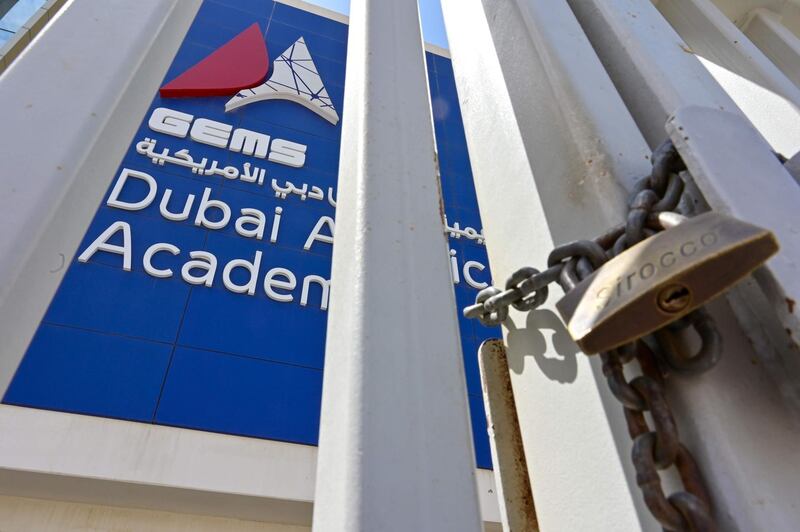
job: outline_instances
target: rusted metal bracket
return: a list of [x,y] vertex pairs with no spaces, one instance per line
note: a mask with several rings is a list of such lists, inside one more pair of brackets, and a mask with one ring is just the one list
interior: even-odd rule
[[479,361],[484,401],[486,409],[498,499],[503,526],[505,531],[535,532],[539,530],[534,504],[529,474],[522,441],[505,348],[502,340],[494,339],[485,341],[479,348]]
[[800,300],[800,220],[796,213],[800,198],[800,187],[758,131],[741,115],[709,107],[690,105],[679,108],[667,122],[666,129],[708,205],[713,209],[765,227],[773,232],[781,246],[781,251],[764,266],[755,271],[751,280],[744,281],[727,295],[744,331],[757,349],[784,396],[789,397],[796,409],[800,409],[800,384],[795,377],[800,374],[800,317],[796,302]]

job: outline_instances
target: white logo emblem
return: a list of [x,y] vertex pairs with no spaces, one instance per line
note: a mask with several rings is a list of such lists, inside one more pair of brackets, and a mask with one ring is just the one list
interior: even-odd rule
[[272,75],[261,85],[250,89],[242,90],[226,103],[225,112],[259,101],[274,99],[284,99],[300,104],[324,118],[334,125],[338,123],[339,116],[318,72],[317,68],[302,37],[291,46],[274,62]]

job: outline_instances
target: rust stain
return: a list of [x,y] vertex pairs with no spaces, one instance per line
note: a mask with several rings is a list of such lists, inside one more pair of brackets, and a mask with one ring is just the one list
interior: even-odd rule
[[[526,531],[538,532],[539,528],[530,481],[529,472],[519,425],[517,412],[511,379],[507,370],[508,362],[505,346],[502,340],[493,339],[486,341],[480,348],[481,352],[485,349],[490,351],[490,357],[496,361],[491,365],[496,376],[500,382],[499,397],[497,393],[489,393],[504,403],[500,410],[505,412],[507,433],[505,437],[510,445],[512,462],[507,466],[511,471],[516,481],[509,479],[515,489],[508,490],[505,495],[512,512],[519,512],[514,521],[522,525]],[[505,468],[498,463],[495,467]],[[496,431],[494,437],[498,436]]]
[[796,306],[796,301],[790,298],[786,298],[787,307],[790,314],[795,312],[794,311]]
[[679,43],[680,48],[685,52],[689,54],[696,55],[696,54],[692,48],[682,43]]
[[440,218],[443,225],[446,225],[445,218],[446,216],[444,203],[443,198],[441,178],[440,162],[439,161],[438,153],[435,149],[433,154],[435,167],[436,176],[436,180],[438,191],[439,206]]

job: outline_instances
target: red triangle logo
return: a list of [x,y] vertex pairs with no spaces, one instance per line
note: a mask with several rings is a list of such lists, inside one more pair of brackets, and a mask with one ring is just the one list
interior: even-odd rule
[[269,70],[269,60],[267,48],[258,24],[255,23],[201,61],[162,87],[159,92],[163,98],[218,96],[233,95],[243,89],[255,87],[263,82]]

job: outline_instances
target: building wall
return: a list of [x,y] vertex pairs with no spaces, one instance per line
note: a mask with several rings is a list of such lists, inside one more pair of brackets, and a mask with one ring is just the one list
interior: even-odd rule
[[[265,101],[226,113],[224,106],[229,97],[169,98],[156,95],[138,130],[87,233],[4,399],[11,404],[307,444],[317,444],[327,308],[322,287],[309,281],[306,305],[301,302],[305,278],[330,279],[330,242],[307,240],[316,229],[328,236],[333,222],[341,123],[331,124],[291,101]],[[338,114],[342,113],[348,25],[280,3],[207,0],[201,7],[163,83],[172,81],[255,23],[266,39],[271,62],[292,56],[302,36],[314,62],[299,63],[298,73],[317,69]],[[473,184],[450,60],[428,52],[427,57],[446,212],[453,230],[451,240],[455,287],[460,308],[473,302],[479,284],[490,282]],[[151,122],[160,108],[216,121],[273,137],[308,146],[304,166],[297,168],[161,132]],[[491,467],[476,358],[477,347],[483,339],[497,333],[460,318],[478,465]],[[113,190],[127,170],[152,175],[157,193],[147,208],[126,209],[111,204]],[[192,172],[168,156],[150,160],[152,153],[173,154],[185,148],[192,158],[238,171],[247,165],[267,176],[257,183],[224,177],[221,171]],[[121,222],[130,226],[131,271],[117,252],[102,251],[80,258],[103,233]],[[213,280],[201,287],[181,279],[181,269],[195,252],[211,253],[218,262]],[[233,229],[240,210],[256,208],[267,217],[264,238],[244,238]],[[231,207],[230,221],[220,230],[198,224],[201,196]],[[231,279],[240,285],[255,277],[253,294],[236,293],[222,284],[223,267],[235,260],[261,262],[258,273],[250,278],[242,266],[232,272]],[[161,241],[178,247],[177,258],[164,251],[152,261],[156,267],[173,269],[169,278],[159,278],[143,270],[144,250]],[[292,271],[296,289],[280,289],[281,297],[265,293],[265,272],[280,267],[283,282]],[[139,179],[127,179],[118,198],[133,204],[147,196],[148,187]],[[194,197],[186,221],[167,220],[159,211],[167,190],[173,191],[167,208],[178,213]],[[279,189],[295,185],[309,190],[318,187],[326,197],[315,198],[295,193],[280,196]],[[107,242],[119,246],[127,239],[120,229]],[[212,207],[207,217],[220,221],[220,210]],[[141,152],[150,138],[150,156]]]
[[0,496],[0,529],[4,532],[121,532],[146,530],[152,532],[302,532],[310,530],[310,527],[288,525],[178,513],[44,500],[16,497]]
[[[64,502],[25,498],[0,496],[0,520],[3,532],[118,532],[132,532],[145,530],[149,532],[302,532],[311,531],[310,527],[196,515],[138,509]],[[500,532],[502,528],[499,523],[484,523],[485,532]]]
[[[1,303],[21,321],[3,320],[3,327],[18,333],[0,347],[4,378],[11,379],[10,362],[26,352],[0,410],[0,495],[73,502],[75,507],[40,502],[8,503],[2,511],[40,525],[30,514],[53,514],[54,529],[70,529],[69,515],[82,512],[85,504],[120,524],[127,521],[113,506],[173,512],[187,523],[201,515],[300,525],[310,524],[313,490],[316,444],[325,319],[318,290],[306,308],[299,304],[299,286],[292,304],[270,301],[261,287],[266,267],[262,265],[256,296],[235,294],[219,285],[222,266],[232,258],[250,259],[262,249],[265,260],[297,271],[326,276],[331,245],[319,241],[307,251],[302,246],[316,220],[336,212],[326,200],[275,197],[270,178],[335,188],[340,129],[301,107],[286,101],[263,102],[230,114],[223,113],[225,97],[165,101],[156,90],[255,22],[269,46],[271,62],[302,35],[341,115],[347,28],[344,20],[299,9],[300,3],[160,0],[132,10],[129,3],[73,0],[0,79],[4,108],[20,111],[19,120],[8,113],[8,124],[16,124],[18,149],[7,144],[8,177],[35,176],[22,182],[47,188],[53,200],[43,231],[33,230],[28,211],[15,226],[13,256],[48,268],[26,267]],[[195,156],[243,166],[242,154],[156,133],[147,125],[150,114],[159,105],[309,145],[307,173],[254,159],[271,173],[265,188],[255,191],[217,175],[212,184],[184,168],[156,165],[135,150],[146,134],[174,153],[184,146]],[[468,259],[486,264],[484,247],[476,238],[480,225],[449,59],[439,51],[426,54],[445,199],[458,271],[455,287],[460,307],[472,302],[477,289],[466,284],[462,268]],[[163,219],[157,212],[161,194],[150,208],[140,211],[115,210],[106,204],[112,186],[124,168],[150,173],[160,186],[174,188],[175,199],[211,188],[211,196],[236,208],[256,207],[271,215],[277,205],[285,208],[285,241],[274,246],[241,238],[231,229],[213,231]],[[170,280],[144,274],[141,262],[145,246],[160,241],[178,244],[183,255],[198,248],[220,254],[220,264],[214,287],[197,287],[180,280],[182,257],[160,257],[179,274]],[[474,351],[487,331],[462,320],[462,333],[479,466],[491,466]],[[118,254],[99,252],[84,263],[77,258],[111,222],[130,223],[134,266],[126,272]],[[477,471],[484,521],[498,521],[491,471]],[[10,157],[45,141],[56,162],[38,171],[29,166],[45,157]],[[76,163],[66,163],[55,143],[41,137],[54,124]],[[477,279],[489,282],[489,270],[473,270]],[[46,126],[34,125],[40,113]],[[38,130],[32,143],[23,139]]]

